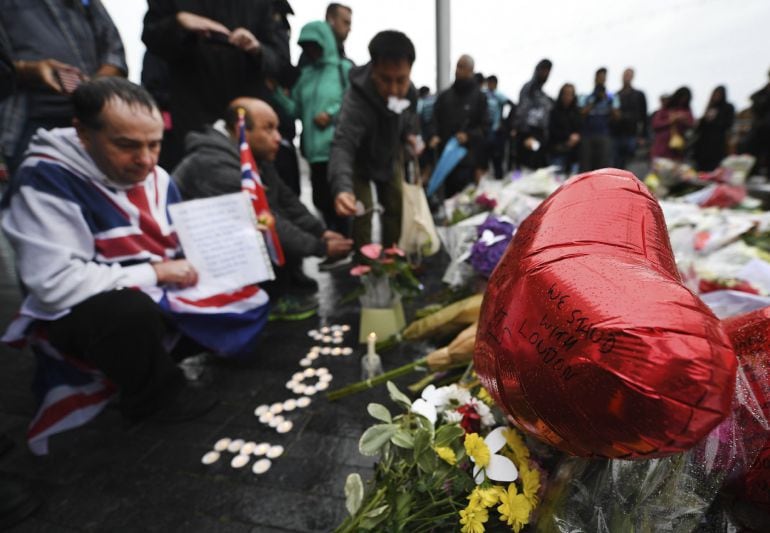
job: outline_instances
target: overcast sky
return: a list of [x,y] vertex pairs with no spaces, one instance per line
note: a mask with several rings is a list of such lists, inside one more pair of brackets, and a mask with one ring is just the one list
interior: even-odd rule
[[[608,89],[617,90],[624,67],[633,66],[637,72],[635,85],[646,92],[652,108],[656,108],[659,95],[687,84],[694,93],[693,112],[700,117],[712,89],[719,84],[727,85],[729,98],[739,110],[747,106],[749,95],[767,82],[770,68],[770,0],[584,0],[577,2],[542,0],[537,2],[516,0],[449,0],[451,4],[451,60],[453,65],[460,54],[469,53],[475,58],[478,71],[499,76],[501,90],[516,101],[522,84],[530,78],[535,64],[543,57],[549,57],[555,64],[545,91],[554,97],[564,82],[575,82],[579,93],[591,92],[594,70],[601,66],[608,67]],[[358,65],[368,60],[366,46],[373,35],[384,29],[397,29],[406,33],[415,43],[418,55],[411,75],[415,84],[436,87],[435,0],[390,0],[383,2],[368,0],[343,0],[353,11],[353,29],[346,44],[347,53]],[[146,3],[142,0],[102,0],[118,26],[127,49],[131,80],[139,79],[144,48],[140,38]],[[289,0],[296,14],[290,20],[296,37],[303,24],[323,17],[327,2],[320,0]],[[294,59],[300,51],[292,39]]]

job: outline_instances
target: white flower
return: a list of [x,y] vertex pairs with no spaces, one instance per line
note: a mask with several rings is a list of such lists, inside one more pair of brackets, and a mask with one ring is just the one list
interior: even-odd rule
[[413,402],[411,409],[412,412],[422,416],[429,420],[433,426],[435,425],[437,418],[437,412],[435,406],[421,397]]
[[477,484],[481,484],[484,480],[485,476],[494,481],[503,482],[514,482],[518,477],[518,470],[512,461],[506,457],[496,453],[506,444],[506,440],[503,434],[506,428],[502,426],[490,432],[484,440],[485,443],[489,449],[490,455],[489,463],[484,469],[474,463],[473,473],[474,479]]
[[494,417],[491,412],[489,412],[481,416],[481,421],[482,425],[486,427],[490,427],[495,425],[496,421]]
[[459,406],[464,405],[470,401],[472,397],[467,390],[454,384],[438,388],[433,385],[430,385],[424,389],[421,395],[423,399],[435,406],[438,411],[443,411],[447,409],[453,409]]
[[473,397],[469,403],[473,406],[475,410],[480,417],[481,424],[486,427],[490,427],[495,425],[496,423],[495,419],[491,412],[491,409],[483,402]]
[[445,421],[449,424],[459,423],[463,420],[463,415],[455,410],[448,410],[443,412],[443,416]]

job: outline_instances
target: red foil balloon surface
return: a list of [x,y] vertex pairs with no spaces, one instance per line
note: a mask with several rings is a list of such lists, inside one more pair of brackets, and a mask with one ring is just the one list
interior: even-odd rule
[[728,414],[735,387],[736,359],[729,341],[714,313],[683,285],[674,261],[662,212],[653,195],[629,172],[607,169],[571,177],[524,221],[490,279],[481,312],[474,357],[476,370],[486,388],[520,428],[573,455],[618,458],[662,456],[689,449]]
[[759,450],[758,456],[740,479],[738,488],[741,499],[760,507],[766,512],[770,512],[770,433],[767,426],[770,419],[770,307],[723,320],[723,326],[731,341],[751,391],[751,396],[740,406],[738,414],[743,436],[744,449],[750,452]]

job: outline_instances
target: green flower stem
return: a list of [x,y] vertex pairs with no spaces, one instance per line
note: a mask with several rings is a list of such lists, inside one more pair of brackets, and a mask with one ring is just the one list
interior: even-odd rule
[[348,516],[345,520],[335,531],[335,533],[348,533],[356,531],[359,527],[361,521],[365,514],[380,505],[385,496],[387,487],[381,487],[359,510],[355,516]]
[[423,357],[413,362],[389,371],[381,375],[371,379],[358,382],[343,388],[331,391],[326,395],[328,400],[333,401],[364,391],[383,384],[393,379],[413,372],[425,366],[428,357]]

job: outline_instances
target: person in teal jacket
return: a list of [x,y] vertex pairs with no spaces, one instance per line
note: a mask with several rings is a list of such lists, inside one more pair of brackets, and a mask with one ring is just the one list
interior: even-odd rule
[[293,88],[289,97],[279,91],[276,97],[287,110],[302,122],[301,152],[310,165],[313,203],[320,212],[329,228],[343,234],[347,234],[347,220],[336,215],[327,178],[327,169],[336,119],[340,109],[343,95],[349,84],[348,74],[352,66],[351,61],[339,55],[337,43],[331,27],[324,21],[312,21],[301,28],[298,41],[303,50],[304,62],[298,79]]

